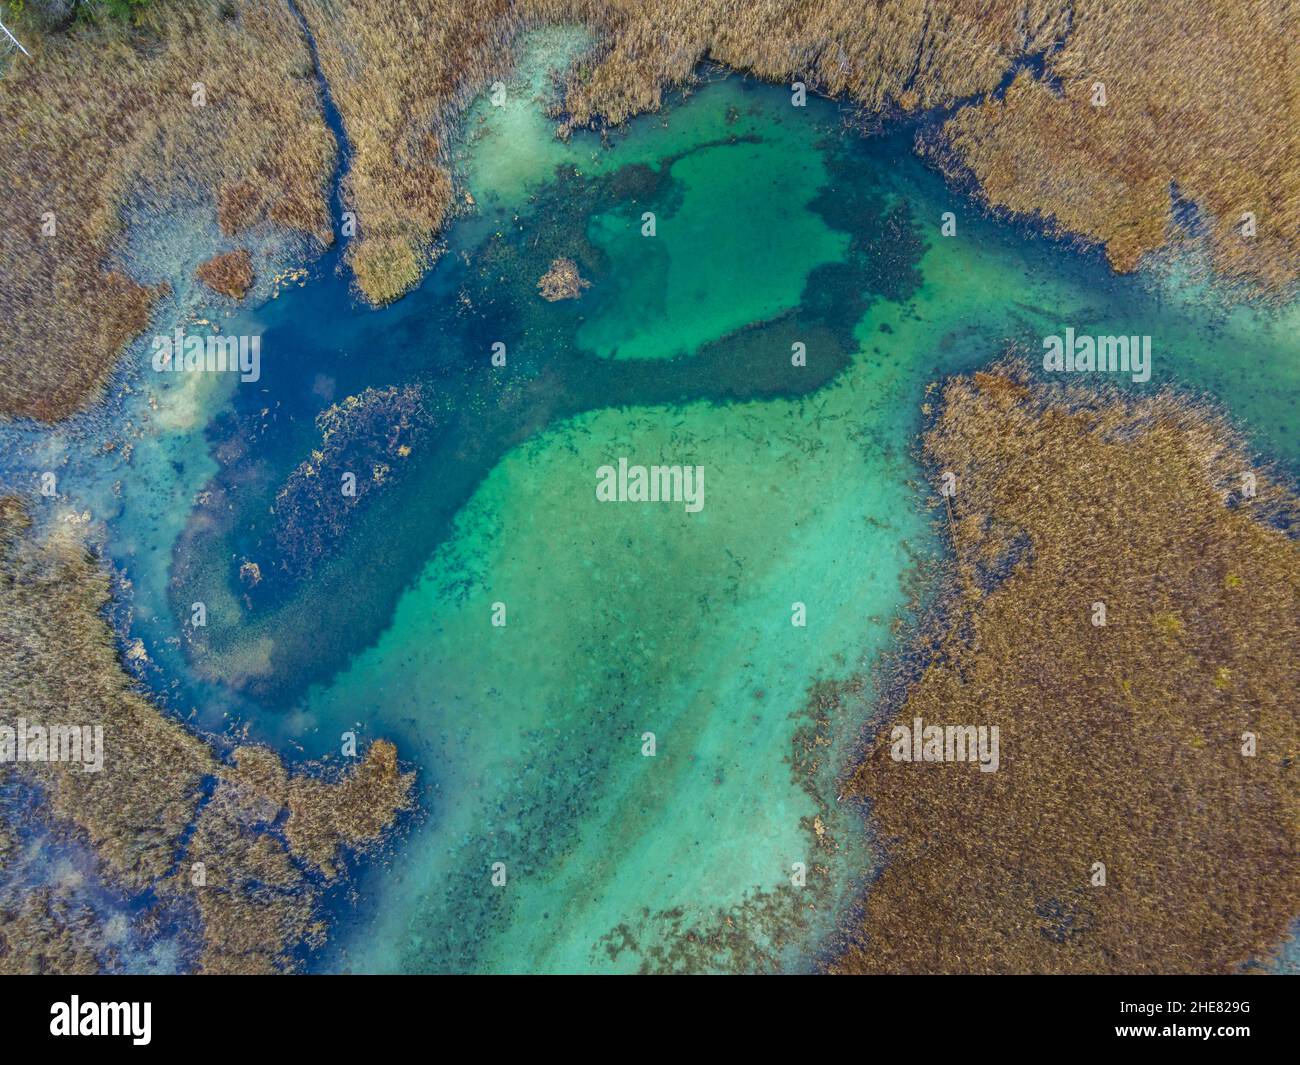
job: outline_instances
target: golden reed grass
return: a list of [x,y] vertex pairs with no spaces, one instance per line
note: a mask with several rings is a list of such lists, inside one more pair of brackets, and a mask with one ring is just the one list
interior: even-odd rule
[[[1300,547],[1284,530],[1300,517],[1300,502],[1249,461],[1249,453],[1215,411],[1170,393],[1144,399],[1030,385],[1010,366],[950,381],[923,448],[936,482],[945,471],[957,476],[950,515],[940,519],[953,545],[939,610],[914,639],[911,677],[866,748],[848,791],[867,801],[872,827],[888,863],[864,896],[862,923],[837,972],[1226,972],[1267,955],[1285,939],[1300,889],[1300,793],[1294,780],[1300,747]],[[1000,727],[1000,769],[985,774],[971,764],[895,762],[890,727],[924,723]],[[1259,479],[1254,499],[1241,491],[1247,471]],[[1257,754],[1243,755],[1245,734],[1257,736]],[[1105,863],[1106,886],[1093,884],[1096,862]],[[1097,602],[1105,605],[1105,625],[1095,625]]]
[[[319,766],[292,772],[267,748],[242,744],[225,755],[140,694],[119,661],[111,628],[101,612],[109,597],[108,580],[71,525],[37,536],[19,502],[0,497],[0,654],[7,666],[0,688],[0,722],[9,725],[21,714],[29,723],[101,724],[104,736],[103,769],[93,773],[69,762],[35,762],[6,766],[4,772],[40,789],[51,825],[66,826],[98,856],[100,875],[130,893],[153,889],[161,907],[189,907],[198,915],[201,945],[198,969],[205,972],[275,972],[291,968],[300,943],[318,944],[325,933],[318,906],[325,886],[342,875],[340,850],[364,851],[379,844],[399,811],[409,806],[414,773],[401,771],[393,744],[379,739],[346,771]],[[8,914],[0,944],[0,972],[82,971],[103,929],[73,904],[65,887],[55,885],[45,897],[8,906],[0,897],[0,912]],[[0,838],[13,837],[0,809]],[[0,847],[0,870],[10,858],[11,847]],[[146,933],[151,914],[136,918]],[[283,832],[270,831],[284,812]]]
[[[222,206],[222,223],[233,234],[265,219],[331,240],[324,195],[336,148],[322,117],[308,51],[292,13],[281,4],[179,0],[145,7],[139,27],[79,25],[67,31],[22,34],[33,57],[15,60],[0,82],[0,164],[7,193],[0,235],[0,397],[0,408],[12,415],[53,420],[68,416],[101,390],[124,344],[145,328],[157,293],[110,268],[110,257],[126,224],[196,200]],[[203,84],[204,106],[194,106],[195,84]],[[54,235],[46,235],[43,219],[53,213]]]
[[196,277],[213,290],[234,300],[242,299],[252,285],[253,275],[250,253],[242,248],[235,251],[221,254],[203,262],[196,270]]

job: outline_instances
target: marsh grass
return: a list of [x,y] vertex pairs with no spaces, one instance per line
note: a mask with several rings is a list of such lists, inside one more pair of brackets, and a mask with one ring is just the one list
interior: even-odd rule
[[213,290],[234,300],[242,299],[253,282],[253,272],[249,252],[242,248],[235,251],[221,254],[203,262],[196,271],[196,277]]
[[[16,63],[0,82],[0,164],[7,193],[5,223],[0,229],[0,318],[4,323],[0,353],[0,394],[8,414],[51,420],[64,418],[100,392],[123,346],[144,328],[159,293],[109,269],[110,252],[125,226],[195,200],[220,206],[225,229],[232,234],[265,220],[313,233],[322,243],[331,239],[323,197],[335,147],[321,116],[306,45],[290,12],[276,4],[179,0],[141,8],[136,22],[77,23],[66,29],[26,37],[33,57]],[[42,217],[49,211],[55,215],[56,234],[42,235]],[[193,84],[205,85],[206,106],[193,106]]]
[[[207,972],[269,972],[294,968],[304,946],[319,945],[325,933],[320,906],[323,891],[346,874],[341,851],[365,851],[379,844],[399,812],[409,806],[414,774],[400,769],[393,744],[378,739],[346,770],[315,765],[289,770],[269,748],[212,741],[194,734],[138,692],[118,659],[112,633],[101,612],[108,598],[108,580],[71,524],[42,535],[34,532],[20,502],[0,497],[0,653],[7,666],[0,693],[0,721],[103,725],[103,771],[88,774],[77,764],[50,762],[0,766],[0,779],[39,790],[46,819],[75,833],[98,857],[101,876],[130,896],[152,890],[160,905],[188,908],[195,912],[196,967]],[[4,932],[0,971],[86,971],[88,943],[98,942],[97,918],[74,908],[57,892],[16,909]],[[203,883],[195,883],[196,862],[203,866]]]
[[[1015,364],[949,381],[923,448],[929,469],[956,473],[958,490],[939,518],[953,548],[932,622],[916,634],[913,678],[866,745],[848,792],[865,801],[886,865],[865,896],[862,927],[837,969],[854,972],[1227,972],[1267,955],[1285,939],[1300,889],[1299,804],[1294,765],[1300,744],[1300,553],[1294,536],[1300,501],[1267,470],[1255,469],[1248,450],[1217,411],[1198,401],[1165,392],[1149,398],[1030,385]],[[918,717],[928,724],[997,725],[1001,731],[1001,769],[985,775],[969,765],[894,762],[890,753],[891,726]],[[1242,472],[1257,471],[1258,495],[1242,497]],[[1107,865],[1107,886],[1089,883],[1094,861]],[[1246,732],[1258,736],[1258,755],[1241,754]],[[1095,602],[1106,604],[1106,625],[1092,624]]]
[[[1083,235],[1103,245],[1114,269],[1127,272],[1167,240],[1173,225],[1172,195],[1194,203],[1208,227],[1204,239],[1215,274],[1251,295],[1291,296],[1300,273],[1300,125],[1294,84],[1295,44],[1300,27],[1293,6],[1272,1],[1202,6],[1191,12],[1176,0],[1118,2],[1082,5],[1062,45],[1048,54],[1042,78],[1022,71],[1004,97],[959,110],[943,130],[949,159],[970,170],[988,202],[1017,213],[1043,216],[1059,232]],[[1256,215],[1257,235],[1242,235],[1242,214]],[[1095,84],[1105,85],[1106,106],[1093,106]]]

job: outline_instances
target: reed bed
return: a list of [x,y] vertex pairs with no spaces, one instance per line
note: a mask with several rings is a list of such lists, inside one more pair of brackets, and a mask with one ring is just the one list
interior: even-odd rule
[[[1295,5],[1279,1],[1188,7],[1174,0],[1091,0],[1077,5],[1068,37],[1047,58],[1043,79],[1022,72],[1005,96],[960,109],[945,126],[943,157],[973,175],[988,202],[1014,212],[1041,216],[1057,231],[1081,235],[1103,245],[1114,269],[1127,272],[1170,237],[1172,194],[1196,206],[1214,274],[1253,296],[1291,297],[1300,274],[1300,110],[1295,83],[1300,22]],[[1247,212],[1254,216],[1254,235],[1245,233]]]
[[203,262],[196,271],[196,277],[213,290],[234,300],[241,300],[252,285],[253,273],[250,253],[242,248],[235,251],[221,254]]
[[[868,741],[847,792],[865,801],[886,865],[864,897],[862,924],[835,970],[845,972],[1229,972],[1268,955],[1286,939],[1300,888],[1300,799],[1295,766],[1300,747],[1300,550],[1294,537],[1300,501],[1252,459],[1216,410],[1172,393],[1144,399],[1031,385],[1010,365],[950,381],[924,445],[940,520],[953,546],[939,606],[897,667],[914,675]],[[925,724],[1000,727],[1000,769],[985,773],[971,763],[895,761],[892,728]],[[950,509],[936,492],[944,471],[957,475]],[[1247,471],[1258,477],[1254,496],[1242,487]],[[1256,737],[1257,754],[1242,753],[1247,733]],[[1095,883],[1098,862],[1105,864],[1105,886]]]
[[[78,528],[67,524],[44,536],[33,533],[22,505],[11,497],[0,500],[0,657],[5,663],[0,722],[103,726],[103,769],[92,773],[70,762],[32,762],[2,767],[0,775],[39,790],[43,818],[51,825],[70,831],[99,858],[99,875],[128,895],[153,890],[159,906],[193,911],[198,970],[210,972],[272,972],[293,968],[300,944],[318,945],[325,934],[318,907],[324,888],[345,874],[340,853],[368,851],[382,841],[400,811],[409,807],[414,774],[401,770],[393,744],[378,739],[347,770],[315,764],[291,770],[268,748],[208,740],[193,733],[140,693],[119,661],[111,628],[101,612],[109,596],[107,577],[86,550]],[[9,910],[0,947],[0,971],[84,971],[89,944],[103,940],[95,917],[74,907],[56,890],[52,896]],[[152,918],[148,912],[136,919],[143,929]],[[7,839],[17,828],[0,821]],[[96,969],[106,960],[92,951]],[[282,831],[272,826],[286,813]]]
[[[324,195],[335,152],[334,139],[323,121],[308,49],[288,7],[254,0],[174,0],[140,8],[139,23],[75,24],[66,29],[21,32],[32,58],[18,58],[0,81],[0,171],[6,191],[6,222],[0,229],[0,411],[15,416],[58,421],[100,394],[124,345],[145,328],[160,290],[141,285],[112,268],[112,255],[125,226],[187,203],[206,203],[230,235],[267,220],[331,240]],[[203,84],[202,106],[195,106],[195,84]],[[48,214],[53,214],[54,233],[44,232]]]

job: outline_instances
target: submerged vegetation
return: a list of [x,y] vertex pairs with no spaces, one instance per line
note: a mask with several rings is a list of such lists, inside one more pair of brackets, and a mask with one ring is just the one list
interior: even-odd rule
[[417,384],[400,388],[368,389],[331,406],[317,416],[316,425],[321,433],[320,446],[292,471],[275,497],[275,553],[283,570],[299,580],[311,576],[320,562],[333,554],[346,533],[351,516],[369,503],[372,493],[402,477],[402,467],[434,423],[423,402],[422,389]]
[[[628,279],[586,228],[590,212],[655,211],[663,220],[675,217],[687,192],[670,156],[593,175],[562,166],[535,195],[531,213],[497,228],[466,252],[467,272],[456,275],[455,296],[383,333],[388,353],[419,353],[391,377],[323,411],[309,442],[295,433],[292,422],[274,420],[254,392],[238,397],[227,439],[215,454],[220,468],[175,546],[170,576],[173,609],[180,618],[197,599],[239,623],[188,633],[186,649],[203,674],[267,699],[288,700],[312,681],[327,681],[387,628],[398,599],[448,533],[459,510],[508,451],[566,418],[596,409],[707,400],[720,403],[811,394],[845,370],[859,345],[853,328],[874,301],[904,301],[922,285],[918,263],[925,247],[918,222],[905,202],[890,203],[878,188],[849,184],[850,161],[834,152],[833,185],[809,201],[810,210],[845,242],[844,260],[812,267],[795,306],[661,358],[610,358],[584,349],[580,329]],[[546,301],[536,282],[567,260],[591,285],[578,300]],[[463,352],[487,351],[499,339],[510,353],[510,373],[490,373]],[[247,478],[249,468],[278,484],[273,511]],[[708,151],[744,159],[747,142],[738,138],[708,145]],[[771,355],[798,343],[817,355],[805,365]],[[254,589],[237,572],[245,560],[259,564],[262,579]],[[667,312],[652,305],[664,295],[651,293],[638,329]],[[352,597],[350,592],[357,572],[368,572],[367,597]],[[645,266],[657,286],[668,279],[662,259]],[[372,568],[370,544],[384,541],[384,566]],[[282,358],[279,371],[291,379],[300,372]],[[327,603],[349,601],[349,612],[332,611]],[[338,490],[349,472],[355,496]],[[399,538],[387,534],[400,522],[409,531]]]
[[[455,202],[448,156],[456,120],[471,97],[507,75],[519,31],[542,23],[575,22],[594,32],[596,45],[564,78],[560,132],[657,108],[667,87],[688,83],[705,57],[770,80],[806,82],[809,90],[851,99],[873,114],[955,110],[926,146],[949,170],[973,173],[991,204],[1047,218],[1055,228],[1103,243],[1117,269],[1127,270],[1170,237],[1176,196],[1199,207],[1211,261],[1219,274],[1274,292],[1294,285],[1300,260],[1300,172],[1292,165],[1299,135],[1286,80],[1294,25],[1282,0],[1189,10],[1171,0],[1155,5],[1116,0],[1078,4],[899,0],[873,5],[758,0],[738,19],[722,0],[693,4],[535,0],[474,4],[437,0],[395,6],[372,1],[178,0],[134,7],[132,20],[63,26],[58,19],[23,21],[32,58],[20,58],[0,81],[0,156],[12,220],[0,233],[0,314],[6,323],[0,383],[6,413],[55,420],[98,394],[123,346],[144,328],[157,293],[111,265],[123,225],[167,211],[179,201],[203,204],[227,237],[265,221],[330,243],[326,192],[337,154],[325,113],[325,87],[348,141],[341,193],[359,228],[345,252],[363,297],[379,305],[410,290],[436,255],[436,238]],[[47,359],[23,358],[20,353],[44,348],[51,329],[60,342]],[[1093,106],[1100,83],[1107,102]]]
[[[1285,939],[1300,889],[1300,794],[1295,780],[1300,741],[1300,551],[1294,537],[1300,502],[1251,459],[1217,411],[1167,392],[1139,400],[1117,393],[1032,386],[1010,365],[949,381],[923,447],[936,484],[954,474],[955,492],[939,502],[953,551],[938,615],[915,639],[913,684],[902,662],[893,712],[869,741],[849,792],[865,800],[887,863],[865,895],[861,930],[836,968],[844,972],[1227,972],[1266,955]],[[1001,767],[985,774],[972,765],[894,761],[891,724],[911,726],[918,717],[926,723],[1000,727]]]

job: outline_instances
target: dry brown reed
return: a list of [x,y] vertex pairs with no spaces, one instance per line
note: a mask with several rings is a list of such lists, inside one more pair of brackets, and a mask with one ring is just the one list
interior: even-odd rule
[[[100,393],[124,345],[145,328],[158,290],[143,287],[111,268],[111,254],[125,224],[196,200],[222,206],[222,221],[232,233],[264,219],[330,239],[324,192],[334,156],[334,141],[322,118],[307,47],[287,6],[248,0],[178,0],[143,8],[141,25],[76,25],[73,30],[23,35],[33,57],[17,61],[0,81],[0,171],[6,191],[6,218],[0,236],[0,410],[12,415],[57,421]],[[53,214],[54,235],[42,231],[47,214]],[[195,106],[197,83],[203,86],[203,106]]]
[[[1013,366],[950,381],[923,447],[937,484],[942,470],[957,475],[949,532],[953,551],[939,623],[922,629],[913,650],[922,671],[865,749],[850,791],[865,800],[887,865],[865,894],[862,925],[838,972],[1221,972],[1265,956],[1285,939],[1300,890],[1300,793],[1295,779],[1300,740],[1300,550],[1283,529],[1300,518],[1300,502],[1249,461],[1249,453],[1214,410],[1170,393],[1143,399],[1030,386]],[[1001,769],[987,774],[968,763],[894,761],[890,727],[917,719],[928,725],[999,726]],[[1256,472],[1259,493],[1252,499],[1241,489],[1243,472]],[[1257,755],[1242,754],[1246,733],[1257,736]],[[1106,886],[1092,883],[1097,861],[1106,865]],[[1105,604],[1105,625],[1095,624],[1097,602]]]
[[253,282],[253,272],[249,252],[244,248],[232,252],[221,254],[203,262],[196,270],[196,277],[213,290],[234,300],[242,299]]
[[[33,533],[20,502],[0,497],[0,660],[6,665],[0,688],[0,722],[12,726],[20,715],[30,724],[103,726],[103,770],[88,773],[78,764],[50,761],[5,766],[0,773],[40,789],[44,817],[76,834],[99,858],[102,877],[130,894],[153,888],[161,902],[193,906],[199,916],[202,972],[260,972],[290,969],[300,943],[318,944],[324,932],[318,905],[323,885],[339,876],[339,849],[362,851],[379,842],[400,810],[409,807],[413,773],[401,771],[393,744],[376,740],[348,770],[327,772],[320,765],[291,773],[274,752],[264,747],[240,746],[227,758],[139,693],[118,659],[111,630],[101,611],[109,596],[108,579],[87,551],[75,524],[62,524],[44,536]],[[45,906],[13,915],[0,948],[0,969],[81,971],[87,936],[69,938],[68,922],[88,920],[83,913],[42,925]],[[270,829],[285,812],[284,838]]]

